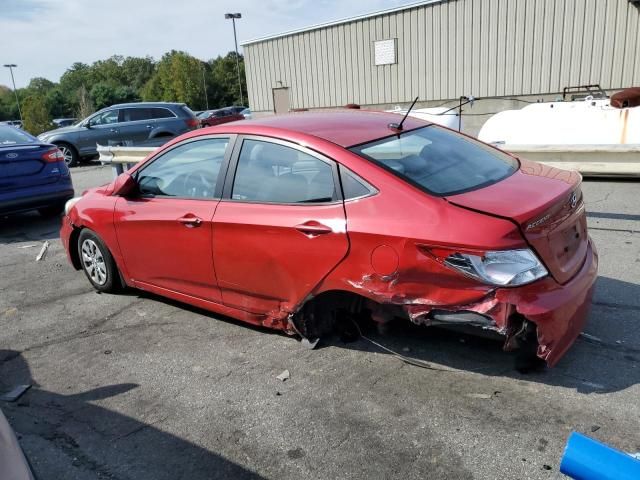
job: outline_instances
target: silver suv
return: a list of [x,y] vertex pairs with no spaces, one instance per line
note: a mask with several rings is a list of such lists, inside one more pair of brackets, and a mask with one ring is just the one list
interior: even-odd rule
[[68,166],[75,166],[83,159],[97,155],[97,145],[158,146],[172,138],[193,129],[198,128],[199,122],[195,115],[184,103],[143,102],[114,105],[99,111],[74,125],[45,132],[38,136],[41,141],[57,145],[62,152]]

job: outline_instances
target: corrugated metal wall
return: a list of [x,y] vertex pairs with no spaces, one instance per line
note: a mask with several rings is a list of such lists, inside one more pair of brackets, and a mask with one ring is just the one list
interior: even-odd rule
[[[450,0],[249,44],[244,46],[250,107],[256,111],[273,111],[272,88],[289,87],[291,108],[320,108],[356,103],[363,105],[386,104],[411,101],[417,95],[421,101],[456,98],[462,95],[487,96],[508,96],[559,92],[566,86],[598,83],[604,88],[616,88],[640,85],[640,9],[626,0]],[[374,64],[373,41],[397,38],[397,64],[380,66]]]

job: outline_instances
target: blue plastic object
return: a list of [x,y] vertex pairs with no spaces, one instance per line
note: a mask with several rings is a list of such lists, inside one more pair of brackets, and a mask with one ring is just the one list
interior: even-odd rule
[[561,463],[560,472],[576,480],[640,480],[640,461],[625,453],[621,452],[595,440],[574,431],[569,437]]

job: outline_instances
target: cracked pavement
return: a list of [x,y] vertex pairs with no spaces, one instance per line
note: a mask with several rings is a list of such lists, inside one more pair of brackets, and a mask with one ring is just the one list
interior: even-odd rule
[[[69,267],[58,237],[59,220],[46,220],[33,213],[0,220],[0,393],[24,382],[34,385],[17,403],[0,403],[41,479],[175,479],[256,478],[308,479],[363,478],[550,479],[556,475],[565,440],[574,429],[627,451],[640,451],[640,207],[637,181],[587,180],[584,185],[591,234],[600,252],[600,276],[586,333],[554,370],[524,376],[514,371],[512,356],[501,351],[498,342],[396,322],[384,337],[370,331],[366,335],[401,354],[444,367],[445,372],[407,365],[362,339],[348,345],[337,340],[310,352],[294,339],[141,292],[129,291],[119,295],[96,294],[82,273]],[[72,169],[76,191],[110,181],[110,168],[92,165]],[[45,260],[34,261],[44,240],[52,242]],[[284,383],[274,377],[287,368],[292,377]]]

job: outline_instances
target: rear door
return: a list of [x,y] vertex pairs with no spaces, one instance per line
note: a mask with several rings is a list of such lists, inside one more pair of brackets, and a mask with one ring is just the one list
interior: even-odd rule
[[224,304],[254,313],[266,314],[290,309],[305,298],[310,292],[345,256],[348,250],[345,216],[337,175],[336,163],[300,146],[259,137],[246,137],[236,148],[228,173],[223,198],[216,211],[213,226],[213,247],[217,275]]
[[117,199],[114,215],[114,221],[119,245],[130,277],[142,288],[148,285],[215,302],[220,302],[221,297],[217,284],[212,252],[212,221],[222,188],[229,136],[210,136],[180,143],[160,155],[135,174],[140,194],[127,198]]
[[152,109],[148,108],[124,108],[120,117],[121,121],[119,124],[119,139],[123,145],[137,145],[148,139],[150,132],[154,129],[155,121],[152,117]]

